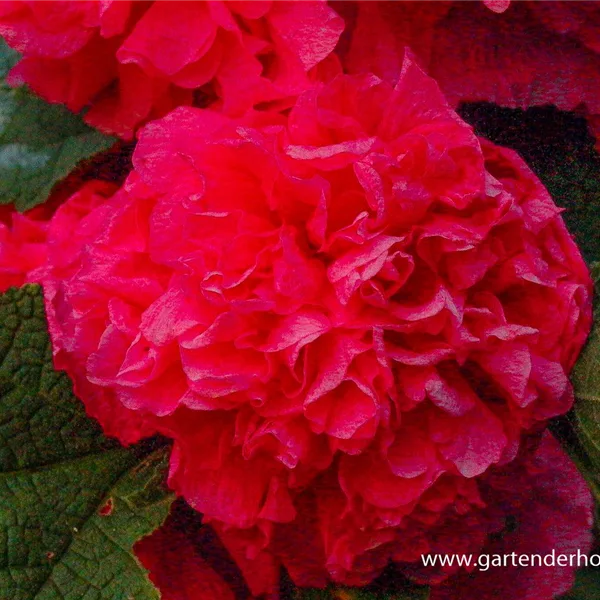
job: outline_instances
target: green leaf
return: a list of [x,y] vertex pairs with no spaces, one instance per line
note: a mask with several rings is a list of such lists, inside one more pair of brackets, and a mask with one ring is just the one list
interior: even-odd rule
[[15,54],[0,38],[0,204],[14,203],[18,211],[24,211],[46,201],[55,183],[66,177],[81,161],[109,148],[114,144],[115,140],[87,126],[79,116],[58,105],[50,105],[23,88],[11,89],[5,82],[6,73],[15,61]]
[[598,570],[599,569],[587,568],[578,571],[573,588],[566,594],[559,597],[559,600],[598,600],[600,597],[600,576]]
[[158,600],[159,596],[132,552],[133,543],[157,528],[166,518],[172,499],[163,484],[169,448],[153,448],[148,444],[125,448],[104,437],[98,425],[86,416],[82,403],[73,396],[70,381],[66,374],[54,371],[40,286],[28,285],[20,289],[13,288],[0,297],[0,599],[8,600]]
[[[594,313],[594,324],[586,344],[573,370],[571,377],[575,392],[576,400],[573,415],[574,428],[578,436],[585,455],[582,460],[578,462],[578,466],[588,480],[597,500],[600,500],[600,305],[597,301]],[[592,276],[596,285],[597,297],[600,290],[600,264],[596,263],[592,268]]]
[[18,62],[19,58],[19,53],[12,49],[0,38],[0,78],[4,79],[8,74],[11,68]]

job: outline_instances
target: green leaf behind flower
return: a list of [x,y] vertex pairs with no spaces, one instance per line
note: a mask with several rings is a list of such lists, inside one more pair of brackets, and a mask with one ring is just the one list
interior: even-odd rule
[[0,296],[0,599],[8,600],[158,600],[159,596],[132,551],[133,544],[159,526],[167,516],[172,499],[163,484],[169,449],[148,444],[125,448],[104,437],[98,425],[86,416],[82,403],[73,396],[70,381],[66,374],[54,371],[40,286],[28,285],[20,289],[12,289]]
[[598,569],[588,568],[579,570],[576,576],[574,585],[568,593],[559,597],[559,600],[597,600],[600,596],[600,579],[598,575]]
[[4,80],[7,76],[10,70],[18,61],[20,56],[19,53],[9,47],[4,41],[5,40],[0,39],[0,78]]
[[14,203],[18,211],[24,211],[46,201],[55,183],[66,177],[81,161],[109,148],[114,144],[115,139],[88,127],[78,115],[74,115],[62,106],[49,104],[32,94],[24,88],[12,89],[5,82],[6,75],[18,56],[0,38],[0,204]]
[[598,293],[600,289],[600,263],[592,265],[592,275],[596,288],[596,305],[594,311],[594,324],[586,344],[573,370],[571,377],[574,386],[576,401],[573,413],[573,421],[575,430],[580,440],[584,455],[578,465],[590,484],[597,501],[600,501],[600,304],[598,300]]
[[569,230],[573,235],[586,261],[600,260],[600,237],[598,233],[600,216],[600,155],[595,148],[595,140],[590,134],[585,119],[581,116],[551,107],[534,107],[527,110],[505,108],[487,103],[471,103],[462,105],[459,110],[462,117],[474,127],[477,134],[486,137],[495,143],[511,148],[517,151],[546,187],[557,205],[566,209],[563,216]]

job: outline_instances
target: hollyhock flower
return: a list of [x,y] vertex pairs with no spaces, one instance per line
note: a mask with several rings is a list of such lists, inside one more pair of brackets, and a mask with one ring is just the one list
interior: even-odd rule
[[[482,486],[482,495],[486,500],[488,511],[502,527],[502,535],[490,535],[481,552],[488,556],[498,555],[506,556],[516,551],[517,555],[561,555],[587,555],[592,545],[593,503],[585,481],[554,439],[547,432],[538,449],[524,460],[490,472]],[[560,566],[557,562],[554,566],[540,565],[529,566],[525,569],[516,567],[480,569],[469,575],[463,570],[433,590],[431,600],[458,600],[464,598],[477,598],[483,600],[492,600],[499,597],[539,600],[556,597],[567,591],[573,583],[576,565]]]
[[[67,245],[64,255],[69,256],[69,244],[75,244],[78,234],[71,238],[72,229],[76,230],[80,222],[91,210],[115,192],[118,187],[117,182],[122,182],[131,168],[130,159],[130,148],[125,144],[115,144],[112,148],[87,160],[54,186],[49,196],[44,203],[21,213],[12,204],[0,205],[0,293],[12,286],[19,287],[26,283],[35,283],[41,280],[48,257],[48,243]],[[58,214],[49,231],[49,222],[58,210]]]
[[[100,207],[119,187],[103,180],[79,181],[80,189],[66,199],[62,189],[52,196],[48,202],[23,214],[16,212],[12,206],[0,206],[0,291],[27,283],[43,283],[46,299],[52,299],[57,291],[56,281],[61,277],[68,277],[78,270],[77,254],[85,245],[89,239],[94,239],[103,223],[97,220],[102,211],[93,212],[93,208]],[[56,341],[54,345],[56,367],[70,373],[73,379],[75,392],[81,397],[85,398],[87,411],[93,417],[101,418],[106,434],[119,437],[123,443],[131,443],[156,432],[138,413],[129,410],[102,389],[93,385],[71,365],[70,355],[65,350],[69,340],[59,341],[63,329],[57,324],[60,317],[51,310],[46,312],[51,335]],[[50,263],[52,267],[51,278],[49,271]]]
[[296,2],[237,2],[171,1],[140,2],[128,0],[102,2],[18,1],[0,3],[0,33],[11,46],[23,54],[23,58],[9,75],[13,84],[25,83],[50,102],[63,103],[76,112],[87,106],[91,107],[85,116],[86,121],[104,131],[129,139],[143,121],[163,115],[176,106],[207,103],[217,97],[219,107],[228,114],[240,114],[250,107],[261,103],[285,100],[302,92],[310,83],[309,72],[331,53],[343,28],[343,21],[324,1]]
[[257,551],[260,535],[217,525],[217,529],[256,595],[276,588],[278,567],[284,565],[298,586],[324,587],[331,578],[350,585],[365,585],[392,562],[397,576],[431,586],[431,600],[518,598],[522,600],[546,600],[567,591],[573,582],[576,564],[519,568],[511,566],[487,569],[454,565],[423,566],[422,555],[471,555],[474,566],[481,556],[540,555],[587,555],[592,544],[593,502],[587,484],[554,438],[546,431],[541,438],[529,440],[514,461],[501,467],[493,467],[485,474],[473,479],[444,476],[425,494],[418,505],[397,525],[390,525],[381,511],[377,518],[355,507],[349,508],[335,479],[327,476],[297,497],[298,518],[291,524],[276,524],[269,540]]
[[[267,538],[273,523],[291,523],[297,516],[294,496],[331,465],[341,500],[395,527],[442,476],[473,478],[516,455],[522,431],[536,430],[572,405],[572,391],[567,376],[590,327],[590,282],[586,267],[545,189],[515,153],[480,141],[447,105],[436,85],[407,57],[396,88],[373,76],[339,77],[302,95],[288,117],[259,111],[237,121],[208,110],[181,108],[144,128],[133,158],[134,170],[122,188],[86,216],[76,237],[71,226],[55,226],[76,239],[68,252],[51,251],[45,286],[57,364],[70,373],[84,402],[96,390],[92,413],[127,443],[145,432],[141,424],[175,439],[169,484],[210,519],[241,528],[258,526]],[[126,415],[138,416],[130,427]]]
[[597,89],[600,78],[600,7],[597,2],[541,1],[497,2],[364,2],[335,4],[352,28],[343,58],[344,67],[350,72],[372,72],[395,83],[400,75],[405,44],[409,45],[417,55],[419,62],[438,83],[451,103],[486,101],[513,108],[524,108],[552,104],[565,111],[577,110],[587,115],[591,129],[597,134],[600,111],[600,94]]
[[[0,205],[0,291],[4,291],[12,286],[20,286],[26,283],[35,283],[41,281],[47,265],[49,243],[55,253],[59,246],[65,257],[69,257],[71,252],[77,247],[78,234],[73,235],[72,227],[78,227],[82,218],[117,190],[117,186],[104,181],[96,180],[86,181],[77,174],[67,179],[50,197],[45,203],[20,214],[12,205]],[[73,188],[78,190],[73,194]]]

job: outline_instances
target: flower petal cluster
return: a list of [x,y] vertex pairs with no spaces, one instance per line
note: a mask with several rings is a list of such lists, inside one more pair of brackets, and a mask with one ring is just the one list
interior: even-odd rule
[[[481,476],[471,479],[444,476],[424,496],[418,505],[398,526],[344,509],[343,494],[328,475],[297,498],[298,517],[293,523],[276,525],[267,544],[263,543],[260,531],[251,532],[214,525],[255,595],[277,591],[279,567],[283,565],[299,586],[324,587],[330,577],[351,585],[365,585],[392,562],[397,579],[408,578],[417,583],[431,585],[431,600],[453,600],[477,598],[492,600],[504,594],[508,598],[535,600],[550,598],[567,591],[573,582],[576,565],[538,565],[522,569],[509,564],[503,568],[475,569],[476,560],[484,564],[495,555],[510,557],[511,553],[518,555],[587,555],[592,543],[593,502],[586,482],[554,438],[547,433],[529,438],[512,463],[494,467]],[[472,555],[472,566],[423,566],[422,555]]]
[[[50,102],[63,103],[102,131],[138,141],[127,180],[101,181],[111,164],[107,154],[60,184],[47,204],[22,215],[0,206],[0,290],[27,282],[42,283],[56,367],[68,373],[89,414],[125,445],[158,433],[173,440],[168,483],[189,505],[196,527],[176,522],[184,502],[160,529],[136,545],[135,552],[165,600],[277,596],[282,566],[298,586],[367,585],[392,564],[400,578],[433,586],[431,600],[514,598],[540,600],[565,592],[573,580],[574,566],[484,570],[452,564],[423,566],[422,555],[586,553],[591,546],[592,500],[584,481],[546,428],[549,419],[569,411],[574,397],[568,377],[591,327],[591,283],[587,268],[546,189],[516,153],[479,138],[452,109],[462,102],[486,101],[519,108],[548,104],[587,115],[592,128],[600,122],[600,9],[594,2],[340,2],[152,1],[116,0],[69,2],[20,0],[0,3],[0,35],[23,56],[8,76],[11,84],[25,84]],[[216,562],[202,546],[207,534],[222,555]]]
[[332,52],[344,26],[343,21],[324,1],[294,2],[210,2],[185,0],[145,2],[122,0],[79,2],[48,1],[43,3],[20,0],[0,3],[0,34],[24,57],[10,73],[12,84],[25,83],[50,102],[63,103],[76,112],[87,106],[91,107],[85,117],[88,123],[106,132],[130,139],[140,123],[165,114],[176,106],[217,101],[220,108],[228,114],[239,114],[255,104],[285,100],[302,92],[310,82],[308,73]]
[[[86,216],[94,207],[102,203],[117,190],[118,186],[101,180],[94,180],[80,172],[75,172],[57,186],[45,203],[21,213],[12,204],[0,205],[0,291],[4,292],[11,286],[21,286],[26,283],[35,283],[42,280],[48,263],[48,250],[50,244],[54,249],[58,242],[64,248],[75,243],[74,239],[69,237],[69,229],[78,225],[82,217]],[[68,248],[65,255],[69,254]]]
[[[484,512],[493,525],[486,541],[479,553],[490,557],[494,555],[507,556],[511,554],[531,556],[563,555],[572,556],[586,555],[592,545],[593,503],[587,484],[570,459],[554,438],[546,431],[538,445],[510,465],[492,471],[482,479],[481,493],[486,505]],[[479,569],[475,578],[463,570],[433,589],[432,600],[458,600],[462,598],[475,598],[486,600],[502,597],[535,600],[560,596],[572,586],[577,564],[557,565],[541,564],[523,568],[512,565],[506,568]]]
[[427,72],[436,79],[451,104],[485,101],[508,107],[525,109],[532,106],[554,105],[561,110],[581,112],[586,115],[591,129],[599,140],[600,96],[597,83],[600,78],[600,5],[596,2],[545,1],[439,2],[422,2],[410,0],[404,2],[353,2],[337,5],[347,21],[349,42],[341,60],[349,72],[372,72],[394,83],[400,76],[404,46],[410,46]]
[[[70,184],[81,186],[75,193],[65,198],[62,189],[52,196],[48,202],[23,214],[16,212],[12,206],[0,207],[0,291],[27,283],[43,283],[46,300],[50,300],[58,291],[56,283],[60,278],[72,276],[79,269],[78,254],[88,241],[96,236],[103,226],[102,212],[93,210],[103,205],[119,187],[114,184],[102,180],[75,181]],[[77,395],[85,399],[86,409],[90,415],[100,419],[106,434],[120,438],[122,442],[127,444],[154,433],[155,429],[139,414],[129,410],[103,389],[91,384],[80,370],[71,365],[71,358],[68,352],[68,338],[58,342],[62,335],[61,315],[47,309],[49,330],[54,340],[55,366],[71,374]]]
[[[174,439],[169,484],[218,528],[222,536],[261,552],[287,524],[293,528],[305,518],[304,502],[316,502],[329,518],[321,560],[309,571],[298,556],[287,565],[294,579],[308,583],[326,571],[337,580],[358,584],[369,580],[386,564],[389,552],[372,557],[368,550],[385,546],[416,521],[420,525],[393,554],[396,561],[415,561],[416,543],[447,508],[456,527],[469,529],[469,519],[458,518],[482,502],[474,479],[517,456],[524,435],[542,429],[547,419],[568,410],[574,397],[567,376],[590,328],[591,288],[588,272],[547,191],[515,153],[481,140],[449,107],[438,88],[407,55],[396,87],[372,75],[340,76],[301,95],[289,115],[252,111],[237,120],[209,110],[180,108],[143,129],[133,157],[134,170],[119,191],[105,190],[68,200],[49,222],[48,262],[42,276],[57,366],[71,374],[77,393],[109,433],[128,443],[157,431]],[[474,533],[466,542],[484,542]]]
[[[335,454],[346,493],[381,508],[411,504],[445,471],[472,477],[515,453],[520,433],[569,408],[573,396],[567,376],[589,327],[589,282],[586,267],[546,191],[514,153],[479,141],[448,107],[434,84],[407,58],[396,89],[371,76],[341,77],[302,96],[285,124],[279,116],[250,115],[244,123],[195,109],[180,109],[144,129],[134,156],[135,170],[119,193],[87,217],[95,230],[79,253],[68,253],[77,265],[70,278],[61,269],[50,304],[64,333],[54,342],[79,361],[89,382],[112,391],[124,406],[162,419],[161,427],[176,439],[172,481],[202,511],[241,524],[252,524],[260,514],[275,521],[293,517],[285,492],[329,465]],[[250,477],[256,493],[241,495],[239,508],[221,498]],[[247,461],[273,464],[243,476]]]

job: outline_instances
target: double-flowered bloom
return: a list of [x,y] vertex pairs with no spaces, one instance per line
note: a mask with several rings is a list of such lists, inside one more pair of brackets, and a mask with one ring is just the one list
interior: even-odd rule
[[346,44],[340,47],[343,65],[348,72],[371,72],[394,83],[399,77],[405,45],[410,46],[417,56],[421,66],[437,81],[449,102],[455,107],[464,102],[490,102],[506,107],[526,109],[533,106],[553,105],[564,111],[572,111],[586,116],[591,130],[598,137],[600,122],[600,95],[597,88],[600,75],[600,7],[596,1],[542,0],[491,0],[480,2],[406,0],[401,2],[377,1],[332,3],[347,20]]
[[283,106],[308,87],[320,63],[331,54],[344,27],[343,19],[324,1],[295,2],[269,1],[147,1],[127,0],[30,2],[19,0],[0,4],[0,33],[10,45],[23,54],[23,58],[11,73],[12,84],[25,83],[50,102],[63,103],[75,112],[90,106],[85,118],[92,125],[125,138],[131,138],[139,125],[182,105],[217,103],[227,114],[240,114],[253,105],[273,103]]
[[236,116],[253,106],[281,109],[291,106],[294,98],[335,69],[338,55],[347,72],[371,72],[395,84],[400,73],[404,46],[410,46],[427,72],[437,80],[450,102],[455,105],[463,101],[486,101],[519,108],[552,104],[563,110],[585,113],[594,132],[598,132],[600,109],[597,81],[600,76],[600,10],[595,1],[533,0],[522,1],[486,0],[479,2],[365,1],[222,1],[154,0],[52,1],[9,0],[0,4],[0,35],[24,56],[11,73],[12,84],[25,83],[48,101],[62,103],[75,111],[89,107],[85,120],[104,131],[130,139],[140,125],[182,105],[209,106]]
[[[498,470],[521,454],[518,465],[529,464],[528,448],[550,418],[568,411],[574,396],[567,376],[590,328],[591,290],[587,269],[548,192],[516,154],[477,138],[407,52],[395,87],[371,74],[340,75],[303,93],[288,114],[251,110],[237,118],[212,110],[182,107],[142,128],[133,159],[134,169],[123,186],[89,181],[41,226],[48,243],[36,264],[23,264],[23,279],[43,282],[57,367],[67,370],[89,412],[126,444],[158,431],[174,440],[168,483],[210,522],[240,561],[282,559],[296,582],[320,586],[329,578],[357,585],[370,581],[392,559],[419,579],[441,581],[451,573],[417,574],[420,553],[454,551],[459,538],[477,552],[500,521],[490,524],[493,501],[484,496]],[[572,479],[578,495],[577,539],[585,538],[591,508],[580,479]],[[303,544],[285,544],[301,530],[316,550],[308,556]],[[1,270],[2,284],[12,285],[16,275]],[[0,236],[15,237],[14,227],[3,226]]]

